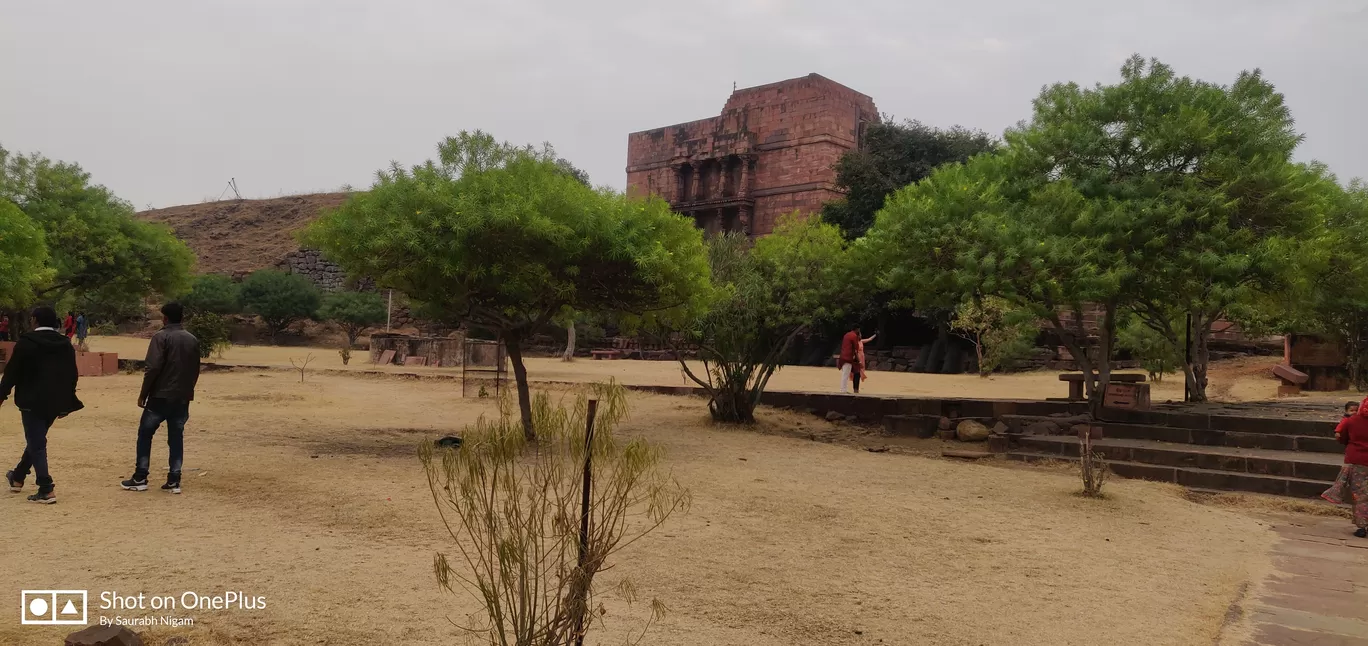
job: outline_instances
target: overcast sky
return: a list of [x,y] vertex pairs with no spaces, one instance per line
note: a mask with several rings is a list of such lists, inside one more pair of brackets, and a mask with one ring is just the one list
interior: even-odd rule
[[623,187],[627,132],[717,115],[732,89],[818,72],[873,97],[881,111],[939,126],[961,124],[996,133],[1029,115],[1030,101],[1044,84],[1060,81],[1113,82],[1124,59],[1133,53],[1162,59],[1182,74],[1227,83],[1242,69],[1260,67],[1286,96],[1306,138],[1299,157],[1324,161],[1343,179],[1368,174],[1368,0],[1059,0],[1031,3],[1014,0],[674,0],[488,0],[484,2],[453,0],[0,0],[0,146],[80,163],[98,180],[142,209],[202,201],[219,196],[231,176],[247,198],[368,186],[375,170],[393,159],[409,165],[429,158],[441,136],[479,127],[516,143],[548,141],[600,184]]

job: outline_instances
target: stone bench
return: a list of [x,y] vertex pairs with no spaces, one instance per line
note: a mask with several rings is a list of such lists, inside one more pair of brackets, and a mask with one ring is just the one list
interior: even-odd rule
[[[1085,375],[1079,371],[1075,373],[1064,373],[1059,375],[1059,380],[1069,383],[1069,390],[1068,401],[1084,401],[1084,383]],[[1111,383],[1143,383],[1147,378],[1143,375],[1138,374],[1112,373],[1109,378]],[[1098,376],[1095,372],[1090,380],[1094,383],[1098,381]]]
[[622,353],[617,350],[592,350],[590,353],[594,360],[614,360],[619,359]]

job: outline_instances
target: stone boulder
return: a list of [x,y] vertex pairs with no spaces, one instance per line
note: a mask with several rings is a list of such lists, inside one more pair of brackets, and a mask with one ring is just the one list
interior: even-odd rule
[[994,426],[992,429],[992,433],[995,435],[1000,435],[1005,434],[1010,432],[1010,427],[1006,423],[999,421]]
[[143,646],[143,642],[139,635],[122,626],[93,626],[67,636],[64,646]]
[[951,430],[955,428],[955,425],[953,421],[947,417],[940,417],[938,424],[938,429],[943,431],[946,430]]
[[828,411],[825,416],[825,419],[832,422],[844,420],[846,416],[836,411]]
[[967,442],[975,442],[986,441],[990,434],[990,429],[980,422],[973,420],[962,420],[957,426],[955,430],[957,439]]

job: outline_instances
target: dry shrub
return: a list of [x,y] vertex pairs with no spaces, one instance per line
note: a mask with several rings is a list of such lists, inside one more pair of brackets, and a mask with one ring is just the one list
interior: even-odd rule
[[[547,393],[538,393],[531,402],[536,441],[527,441],[516,407],[506,398],[501,399],[497,419],[482,418],[464,431],[460,449],[438,449],[428,442],[419,450],[439,512],[456,546],[456,567],[445,553],[436,555],[435,570],[439,584],[448,591],[468,593],[482,603],[486,614],[461,627],[488,644],[504,646],[558,646],[575,643],[606,610],[595,606],[593,580],[613,555],[662,524],[672,513],[688,507],[689,493],[659,469],[660,450],[639,439],[621,443],[613,432],[628,413],[624,389],[614,384],[594,384],[571,405],[553,405]],[[586,548],[581,555],[580,537],[588,399],[598,400],[592,443],[592,479]],[[652,615],[641,635],[663,611],[663,605],[652,600]],[[629,603],[635,596],[630,583],[617,587]]]
[[1089,433],[1083,433],[1080,439],[1080,456],[1081,474],[1083,482],[1083,495],[1091,497],[1102,497],[1102,488],[1109,473],[1109,469],[1102,455],[1093,450]]

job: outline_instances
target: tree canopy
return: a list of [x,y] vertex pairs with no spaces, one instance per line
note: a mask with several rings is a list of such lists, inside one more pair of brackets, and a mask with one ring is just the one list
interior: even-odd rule
[[[133,207],[101,185],[92,184],[88,173],[75,164],[52,161],[38,154],[17,155],[0,148],[0,202],[11,202],[41,230],[47,268],[34,283],[26,298],[16,299],[16,305],[25,306],[37,301],[52,302],[98,290],[104,300],[127,301],[155,293],[172,294],[186,286],[195,261],[194,253],[165,227],[135,219]],[[16,258],[36,258],[25,229],[15,229],[17,239],[9,244],[20,244]],[[8,281],[38,277],[40,273],[21,271]]]
[[383,323],[386,319],[387,313],[385,300],[378,293],[341,291],[328,294],[323,299],[317,314],[320,320],[336,323],[344,329],[348,339],[348,348],[354,347],[359,334],[367,328]]
[[193,314],[200,313],[209,313],[219,315],[228,315],[238,313],[242,307],[239,285],[228,276],[221,274],[199,274],[192,279],[189,290],[178,296],[179,303]]
[[838,227],[848,239],[861,238],[873,223],[877,212],[883,207],[887,197],[899,189],[928,177],[935,168],[948,163],[967,161],[972,156],[997,149],[997,142],[986,133],[957,126],[947,129],[934,128],[912,120],[899,122],[887,121],[868,125],[861,146],[842,155],[835,167],[837,175],[836,184],[845,194],[844,198],[824,204],[822,212],[823,220]]
[[306,276],[273,270],[259,270],[247,276],[241,285],[239,293],[243,310],[260,317],[272,334],[272,338],[295,322],[313,317],[320,306],[321,292]]
[[678,315],[700,306],[708,285],[708,268],[699,230],[660,199],[634,200],[607,189],[592,189],[564,169],[552,149],[502,144],[485,132],[475,131],[448,138],[438,144],[438,158],[408,169],[395,164],[379,172],[373,186],[309,226],[303,239],[355,276],[367,276],[435,309],[497,332],[506,345],[513,366],[525,432],[532,433],[530,401],[521,343],[564,310],[621,313],[630,319],[642,321]]

